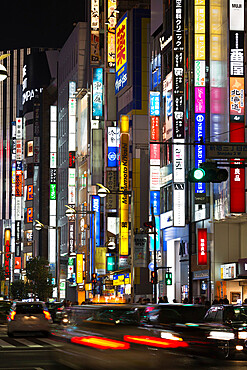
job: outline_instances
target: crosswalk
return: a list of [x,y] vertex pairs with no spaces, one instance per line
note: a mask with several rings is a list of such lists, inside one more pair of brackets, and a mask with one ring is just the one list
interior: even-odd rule
[[3,337],[0,337],[0,351],[6,349],[36,348],[36,349],[41,348],[39,349],[50,347],[60,347],[61,345],[55,341],[51,339],[47,338],[25,337],[17,337],[13,338],[5,337],[1,336]]

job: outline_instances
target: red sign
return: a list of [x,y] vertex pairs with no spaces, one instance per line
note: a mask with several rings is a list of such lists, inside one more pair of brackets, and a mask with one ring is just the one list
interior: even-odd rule
[[69,168],[75,168],[75,160],[76,158],[75,151],[70,151],[69,154]]
[[[245,169],[243,168],[233,167],[235,168],[230,168],[230,213],[245,213]],[[230,142],[245,142],[245,126],[244,122],[230,122]],[[235,165],[242,164],[243,166],[244,161],[239,159],[234,159],[230,162]]]
[[151,121],[151,130],[150,137],[151,141],[158,141],[159,139],[159,116],[152,116],[150,117]]
[[22,171],[18,171],[20,170],[16,171],[16,177],[15,192],[15,196],[17,197],[21,197],[22,195]]
[[21,269],[21,257],[15,257],[15,267],[13,268],[17,269]]
[[153,144],[151,145],[150,146],[150,165],[158,165],[159,167],[160,163],[160,144]]
[[198,229],[198,265],[207,265],[207,229],[205,228],[201,229]]
[[10,229],[5,229],[5,238],[4,236],[5,242],[5,257],[4,261],[5,275],[5,279],[10,277],[10,256],[11,258],[10,249],[11,231]]

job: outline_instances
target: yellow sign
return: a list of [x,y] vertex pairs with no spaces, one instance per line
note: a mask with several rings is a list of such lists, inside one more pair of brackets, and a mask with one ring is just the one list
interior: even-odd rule
[[131,273],[127,273],[129,274],[126,274],[124,282],[126,284],[131,284]]
[[[128,255],[128,245],[129,223],[129,195],[125,194],[121,194],[120,197],[120,255]],[[120,139],[121,150],[120,165],[120,191],[129,191],[129,133],[122,133]]]
[[205,60],[205,34],[195,34],[195,60]]
[[86,284],[85,285],[85,290],[87,291],[91,291],[92,289],[92,283],[88,283]]
[[195,0],[194,6],[195,5],[204,5],[205,7],[205,0]]
[[195,9],[195,34],[200,33],[204,34],[205,32],[205,6],[196,6]]
[[127,17],[124,17],[122,21],[118,25],[116,29],[116,72],[118,72],[127,62]]
[[76,283],[79,284],[83,283],[83,254],[77,254],[76,257]]
[[106,270],[106,258],[107,248],[105,247],[97,247],[95,253],[95,268],[98,270]]

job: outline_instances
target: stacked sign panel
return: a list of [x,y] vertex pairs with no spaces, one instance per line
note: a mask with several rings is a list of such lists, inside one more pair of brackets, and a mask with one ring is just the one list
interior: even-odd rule
[[99,0],[91,0],[91,64],[99,64],[100,60],[100,48],[99,27]]
[[107,29],[108,27],[107,42],[107,64],[109,68],[114,68],[115,66],[115,53],[116,55],[115,48],[115,37],[116,17],[116,12],[115,12],[117,4],[116,0],[108,0],[107,7],[108,24]]
[[[205,0],[196,0],[194,4],[194,13],[195,45],[194,44],[195,50],[194,73],[195,75],[194,89],[195,101],[195,141],[203,140],[205,143],[205,62]],[[205,203],[206,191],[206,183],[195,183],[195,203]],[[201,163],[205,162],[205,145],[196,145],[195,148],[195,168],[199,167]]]
[[20,258],[21,254],[21,231],[22,209],[22,200],[23,178],[23,154],[22,131],[22,118],[16,118],[16,159],[15,192],[15,248],[15,256]]
[[[244,102],[245,98],[244,83],[244,0],[229,0],[229,15],[230,13],[229,26],[230,31],[229,34],[230,47],[229,54],[229,62],[230,84],[229,88],[230,94],[230,142],[245,142],[245,109]],[[245,169],[237,166],[244,163],[240,158],[231,160],[231,163],[235,166],[230,169],[230,212],[237,213],[245,213]]]
[[185,159],[184,144],[184,1],[178,0],[174,0],[173,25],[173,74],[172,78],[173,86],[173,138],[174,141],[173,152],[174,159],[173,164],[173,198],[174,220],[174,226],[183,227],[185,226],[185,169],[184,165]]
[[[129,191],[129,120],[128,116],[121,116],[121,124],[120,147],[120,191]],[[126,194],[121,194],[119,198],[120,198],[120,250],[119,252],[120,256],[124,256],[128,255],[128,246],[129,224],[129,196]]]

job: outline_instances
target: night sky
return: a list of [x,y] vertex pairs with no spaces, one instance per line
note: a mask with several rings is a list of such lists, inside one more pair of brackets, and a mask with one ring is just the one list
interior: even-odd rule
[[62,47],[68,37],[73,29],[73,23],[85,20],[86,0],[75,0],[71,1],[57,0],[40,0],[15,1],[7,0],[1,3],[1,12],[0,29],[1,33],[0,42],[0,50],[30,47]]

